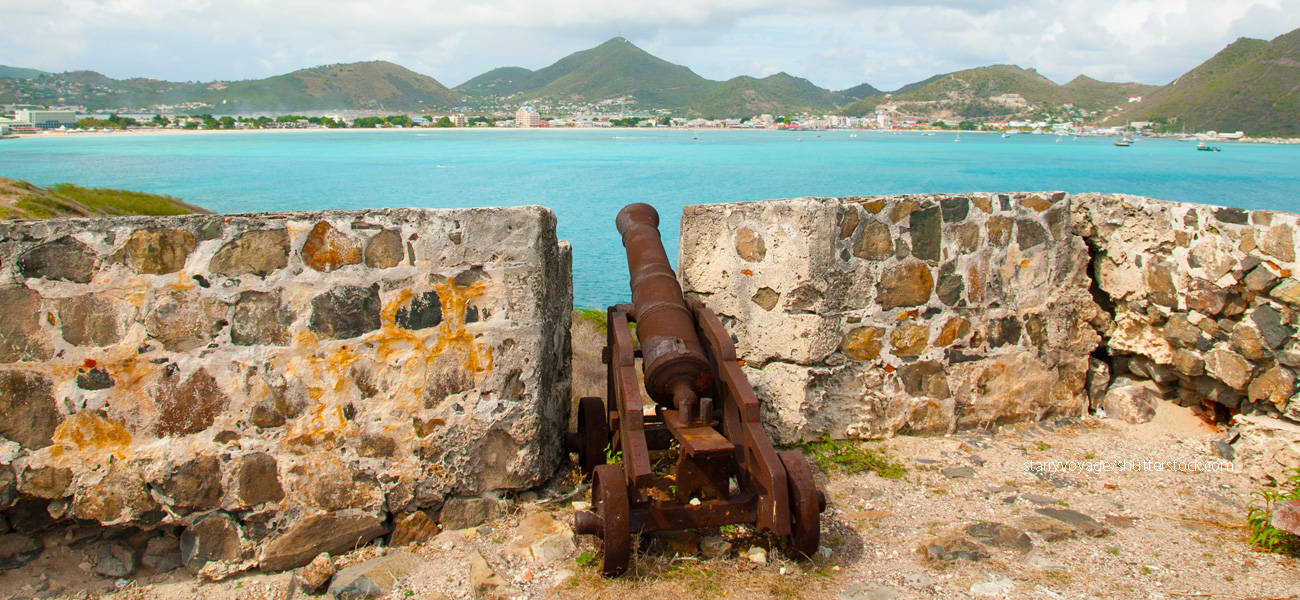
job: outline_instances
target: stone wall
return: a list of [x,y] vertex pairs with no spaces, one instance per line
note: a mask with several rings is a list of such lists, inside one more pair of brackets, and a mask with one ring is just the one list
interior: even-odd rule
[[682,223],[680,274],[685,289],[707,303],[733,332],[745,371],[765,404],[765,421],[780,442],[789,443],[820,437],[875,437],[899,432],[943,433],[959,429],[984,428],[1006,421],[1081,414],[1089,406],[1085,388],[1089,355],[1100,341],[1093,323],[1103,317],[1089,290],[1088,255],[1084,241],[1071,233],[1068,201],[1063,193],[930,195],[845,198],[808,198],[686,207]]
[[556,239],[554,214],[541,207],[423,211],[418,209],[0,223],[0,458],[0,508],[28,516],[150,528],[183,528],[181,547],[188,568],[214,576],[256,566],[274,571],[307,563],[319,551],[337,552],[378,537],[416,513],[436,518],[440,507],[456,498],[532,487],[551,476],[560,456],[568,393],[568,324],[572,301],[569,246]]
[[939,433],[988,427],[1002,422],[1081,413],[1090,406],[1131,422],[1150,419],[1160,398],[1195,406],[1222,420],[1241,412],[1300,420],[1295,382],[1300,360],[1300,280],[1295,277],[1297,215],[1165,202],[1130,196],[1048,193],[809,198],[686,207],[682,223],[680,272],[684,287],[719,313],[733,333],[746,371],[765,405],[768,428],[784,443],[821,437],[872,437],[901,432]]
[[[1097,286],[1108,302],[1113,321],[1103,329],[1112,369],[1111,392],[1123,386],[1221,413],[1256,413],[1300,421],[1300,400],[1295,393],[1296,374],[1300,364],[1300,342],[1294,334],[1300,323],[1300,283],[1296,233],[1300,215],[1168,202],[1123,195],[1086,194],[1074,196],[1072,205],[1074,228],[1093,248]],[[1097,385],[1098,402],[1105,403],[1105,391]]]

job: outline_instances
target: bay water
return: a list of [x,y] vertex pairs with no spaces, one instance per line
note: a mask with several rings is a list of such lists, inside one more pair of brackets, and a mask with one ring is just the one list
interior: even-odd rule
[[1130,147],[1115,147],[1110,138],[991,134],[710,130],[316,130],[187,135],[36,136],[0,142],[0,175],[44,185],[61,182],[168,194],[217,212],[418,207],[442,208],[541,204],[556,212],[560,237],[573,244],[575,306],[595,308],[629,300],[627,271],[613,217],[625,203],[648,202],[660,210],[665,245],[674,262],[681,207],[691,204],[759,200],[784,197],[1056,190],[1137,194],[1167,200],[1300,212],[1300,146],[1222,143],[1223,152],[1198,152],[1194,142],[1143,138]]

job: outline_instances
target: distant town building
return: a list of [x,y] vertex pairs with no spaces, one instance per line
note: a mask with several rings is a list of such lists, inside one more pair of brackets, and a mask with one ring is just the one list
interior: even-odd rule
[[523,106],[517,110],[515,117],[515,126],[519,127],[534,128],[541,126],[540,114],[531,106]]
[[15,112],[15,121],[28,124],[40,129],[56,129],[60,127],[72,127],[76,125],[77,117],[75,111],[61,110],[38,110],[20,109]]
[[468,117],[464,114],[455,114],[451,116],[451,120],[454,127],[466,127],[469,125],[469,121]]

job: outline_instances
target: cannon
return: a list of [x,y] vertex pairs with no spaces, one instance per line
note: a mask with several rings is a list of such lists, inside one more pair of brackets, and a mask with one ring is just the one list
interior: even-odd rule
[[[685,298],[661,243],[656,209],[642,202],[625,206],[615,218],[628,258],[632,303],[607,307],[607,341],[601,356],[607,371],[607,398],[581,397],[577,409],[577,431],[568,439],[583,474],[591,480],[591,510],[575,514],[575,532],[598,536],[603,542],[602,574],[613,577],[627,570],[633,533],[748,524],[779,537],[793,555],[810,556],[818,550],[824,496],[816,487],[805,457],[798,451],[776,451],[760,422],[760,403],[740,368],[732,339],[715,313],[698,301]],[[652,452],[662,458],[677,456],[671,470],[658,473],[652,463]],[[639,358],[646,396],[654,405],[646,408],[637,374]]]

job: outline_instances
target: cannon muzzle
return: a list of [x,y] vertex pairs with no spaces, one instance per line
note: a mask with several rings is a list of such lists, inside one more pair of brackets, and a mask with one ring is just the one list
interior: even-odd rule
[[646,391],[656,403],[679,410],[683,419],[691,415],[699,396],[709,385],[710,366],[697,334],[692,311],[683,297],[682,290],[670,265],[660,238],[658,213],[649,204],[635,203],[623,208],[617,215],[616,224],[626,250],[637,333],[642,353]]

